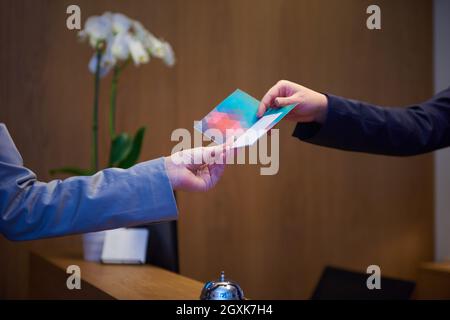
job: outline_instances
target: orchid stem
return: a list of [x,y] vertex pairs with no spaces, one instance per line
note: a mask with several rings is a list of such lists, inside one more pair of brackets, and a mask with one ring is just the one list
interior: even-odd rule
[[117,65],[114,67],[111,87],[110,102],[110,107],[109,122],[110,132],[111,142],[116,136],[116,103],[117,99],[118,83],[119,77],[122,71],[127,65],[129,61],[130,60],[126,60],[122,65]]
[[110,108],[109,121],[110,133],[111,141],[114,140],[116,133],[115,129],[116,123],[116,106],[117,92],[117,88],[118,80],[120,72],[120,68],[117,66],[115,66],[113,71],[113,75],[111,87],[110,102]]
[[99,48],[97,48],[96,55],[96,62],[97,62],[95,74],[94,89],[94,95],[93,118],[93,123],[92,127],[93,135],[93,141],[91,153],[91,166],[94,172],[97,172],[99,168],[98,157],[98,120],[99,98],[100,76],[100,68],[101,64],[102,52]]

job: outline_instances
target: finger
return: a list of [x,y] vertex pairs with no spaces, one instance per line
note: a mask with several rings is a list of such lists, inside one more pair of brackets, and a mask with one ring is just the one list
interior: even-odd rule
[[183,151],[183,163],[187,169],[191,170],[197,170],[199,166],[203,164],[203,147],[196,147],[198,148],[188,149]]
[[276,107],[282,107],[294,104],[298,104],[299,103],[298,98],[294,96],[289,96],[291,97],[279,97],[275,98],[274,102]]
[[211,188],[217,184],[223,174],[225,167],[225,165],[221,164],[210,165],[209,167],[210,183],[209,188]]
[[191,177],[190,179],[190,183],[193,188],[193,190],[200,191],[206,191],[211,188],[214,184],[208,165],[204,165],[194,172],[193,172]]
[[238,138],[238,136],[234,135],[227,135],[226,140],[225,147],[226,149],[233,148],[234,143],[235,143]]
[[231,164],[233,163],[235,158],[237,155],[237,151],[239,150],[231,145],[230,145],[226,147],[224,154],[224,161],[223,163],[227,164]]
[[222,144],[217,146],[207,147],[203,148],[203,163],[206,164],[218,163],[222,163],[223,153],[224,153],[226,148],[226,144]]
[[268,108],[272,105],[274,99],[280,95],[280,93],[282,85],[278,83],[270,89],[269,90],[264,96],[261,100],[260,105],[259,103],[257,115],[259,117],[263,116],[263,115],[267,109]]
[[186,189],[189,191],[205,191],[209,189],[209,185],[211,185],[211,179],[208,171],[208,167],[206,165],[204,168],[194,173],[192,172],[189,178],[189,187]]

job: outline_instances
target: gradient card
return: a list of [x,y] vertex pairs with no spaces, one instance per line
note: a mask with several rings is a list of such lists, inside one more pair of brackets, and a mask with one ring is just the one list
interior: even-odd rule
[[261,118],[257,118],[257,113],[259,101],[241,90],[237,89],[217,106],[207,115],[200,121],[195,123],[194,128],[199,131],[213,141],[219,144],[224,143],[227,138],[231,135],[235,136],[235,141],[232,147],[238,148],[252,145],[262,136],[275,125],[288,113],[296,106],[290,105],[279,109],[269,108]]

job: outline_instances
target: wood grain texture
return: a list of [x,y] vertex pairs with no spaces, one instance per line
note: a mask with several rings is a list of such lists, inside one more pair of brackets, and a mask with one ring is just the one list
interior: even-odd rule
[[[405,278],[414,278],[419,261],[432,257],[432,219],[433,208],[432,159],[430,155],[405,159],[357,154],[321,148],[302,143],[291,137],[293,124],[283,123],[280,127],[280,172],[275,176],[260,176],[258,166],[230,166],[218,187],[206,196],[201,194],[180,194],[180,237],[181,269],[184,274],[202,280],[213,279],[220,269],[240,283],[245,292],[255,298],[309,298],[325,265],[331,264],[364,272],[370,264],[379,264],[384,275]],[[179,39],[178,53],[180,57],[178,81],[189,86],[179,85],[178,97],[190,108],[180,108],[178,114],[181,126],[189,126],[192,118],[199,119],[232,90],[239,87],[260,98],[278,79],[288,79],[322,91],[388,105],[404,105],[431,97],[431,3],[424,1],[380,1],[383,17],[383,29],[379,32],[368,31],[365,26],[367,1],[315,1],[205,1],[183,2],[178,9],[180,13],[178,23],[188,30]]]
[[[106,11],[120,11],[142,21],[144,25],[173,44],[177,57],[177,66],[170,70],[157,61],[134,70],[127,70],[120,80],[118,130],[133,131],[143,123],[149,127],[142,154],[143,160],[169,153],[175,143],[170,141],[170,134],[175,127],[189,128],[234,89],[240,88],[259,98],[279,79],[289,79],[321,91],[387,105],[405,105],[426,99],[432,95],[432,58],[431,1],[378,0],[382,13],[382,31],[368,31],[365,26],[365,10],[371,2],[364,0],[329,1],[325,0],[255,0],[91,1],[77,1],[82,9],[83,18]],[[180,223],[179,230],[181,273],[202,281],[214,279],[221,270],[240,283],[247,295],[253,298],[308,298],[324,266],[330,264],[361,271],[371,264],[379,264],[385,276],[414,279],[420,261],[432,259],[433,193],[433,164],[431,155],[407,158],[375,156],[331,150],[302,143],[291,137],[293,124],[283,122],[280,127],[280,170],[276,176],[259,176],[259,166],[239,165],[229,167],[220,184],[208,194],[179,194]],[[47,180],[49,168],[70,164],[87,166],[89,161],[92,77],[87,71],[87,63],[92,53],[88,46],[77,42],[75,33],[65,28],[65,9],[70,1],[47,1],[5,0],[0,2],[0,40],[5,44],[0,52],[0,121],[6,123],[27,165],[38,173],[41,180]],[[4,297],[23,297],[27,296],[27,248],[69,246],[81,249],[78,236],[63,239],[39,241],[19,245],[0,240],[0,260],[9,262],[0,264],[0,295]],[[106,117],[109,80],[102,87],[101,161],[105,162],[108,153]]]
[[443,261],[445,262],[434,263],[430,262],[428,263],[424,263],[420,266],[417,283],[415,295],[417,299],[442,300],[450,300],[450,261]]
[[[31,252],[30,279],[30,297],[34,299],[105,299],[134,300],[197,300],[203,287],[202,283],[151,265],[105,265],[84,261],[81,255],[66,252],[57,255],[39,252]],[[80,290],[68,290],[66,286],[67,275],[66,270],[69,265],[76,265],[80,267],[82,281]]]
[[[6,124],[27,166],[38,174],[40,180],[45,181],[51,179],[48,170],[61,166],[74,165],[84,167],[89,166],[90,154],[93,87],[93,76],[88,72],[87,64],[93,52],[89,45],[78,41],[77,32],[66,29],[66,7],[74,2],[47,0],[32,1],[26,0],[0,1],[0,37],[4,44],[0,53],[0,121]],[[176,69],[169,69],[160,61],[155,61],[148,65],[138,68],[131,66],[121,74],[118,97],[117,130],[133,133],[142,125],[147,125],[147,134],[144,141],[141,159],[146,160],[168,154],[171,148],[170,134],[176,126],[176,102],[175,85]],[[0,279],[9,285],[0,285],[0,297],[26,298],[28,290],[28,248],[65,247],[81,249],[80,237],[75,236],[54,240],[42,240],[19,244],[0,239],[0,259],[7,262],[0,265]],[[107,10],[123,12],[139,20],[156,34],[173,43],[177,30],[172,21],[166,18],[166,14],[174,11],[176,3],[165,1],[132,2],[118,1],[85,1],[76,2],[82,9],[83,22],[89,15],[100,14]],[[100,102],[100,162],[105,164],[108,156],[108,102],[111,77],[107,76],[102,82]]]

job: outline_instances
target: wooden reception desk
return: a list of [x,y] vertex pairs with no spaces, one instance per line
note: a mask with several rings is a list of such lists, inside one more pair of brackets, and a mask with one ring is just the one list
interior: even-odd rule
[[[202,283],[151,265],[107,265],[84,261],[81,254],[30,252],[30,298],[37,299],[149,299],[153,300],[170,299],[187,299],[198,300],[203,286]],[[68,290],[66,283],[67,279],[70,275],[66,273],[67,267],[71,265],[78,265],[81,270],[81,289]]]
[[450,300],[450,261],[446,262],[433,262],[425,263],[420,267],[419,272],[416,289],[416,299],[441,299]]

